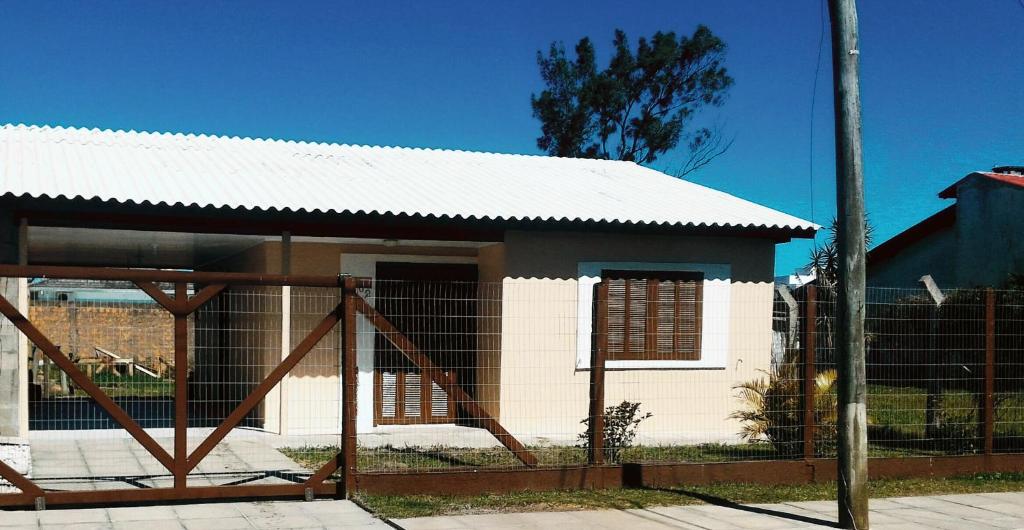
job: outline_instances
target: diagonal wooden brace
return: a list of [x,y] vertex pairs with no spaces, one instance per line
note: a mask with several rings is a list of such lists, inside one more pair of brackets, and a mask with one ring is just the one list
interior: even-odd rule
[[303,483],[307,487],[317,487],[333,474],[335,473],[341,464],[341,460],[337,454],[324,464],[312,475]]
[[526,466],[534,468],[537,464],[536,456],[512,435],[457,384],[451,376],[436,365],[409,339],[360,295],[356,295],[354,303],[356,311],[363,313],[378,331],[412,362],[421,369],[422,374],[438,385],[462,407],[472,418],[476,420],[519,459]]
[[193,295],[185,304],[185,311],[189,314],[193,313],[206,303],[215,297],[227,287],[226,284],[211,284],[203,288]]
[[0,460],[0,477],[5,479],[19,489],[23,493],[28,494],[34,497],[39,497],[44,495],[43,490],[37,485]]
[[331,311],[306,337],[228,416],[189,456],[185,468],[187,472],[195,468],[201,461],[270,391],[278,382],[302,360],[305,356],[341,319],[343,308],[343,301]]
[[165,293],[155,284],[151,282],[135,281],[134,284],[170,313],[176,316],[186,316],[194,312],[217,295],[226,288],[226,284],[211,284],[201,289],[188,300],[185,296],[172,298]]
[[169,471],[173,471],[173,458],[119,406],[96,385],[66,356],[5,298],[0,295],[0,312],[6,317],[33,343],[62,370],[70,377],[75,384],[93,398],[95,402],[144,447]]
[[135,281],[134,283],[139,289],[143,291],[166,310],[172,314],[176,315],[184,311],[185,300],[178,300],[169,296],[165,293],[155,284],[151,282]]

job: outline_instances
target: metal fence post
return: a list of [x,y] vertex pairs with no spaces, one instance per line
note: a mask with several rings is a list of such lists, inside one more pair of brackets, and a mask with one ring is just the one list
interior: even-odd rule
[[985,354],[984,385],[983,435],[984,441],[984,454],[989,455],[993,454],[994,412],[995,373],[995,340],[996,302],[994,289],[988,288],[985,292]]
[[816,362],[816,348],[817,290],[815,285],[808,285],[806,289],[806,298],[803,309],[803,327],[804,331],[803,358],[803,421],[804,425],[803,434],[803,455],[805,459],[811,459],[815,457],[815,418]]
[[356,397],[358,372],[357,363],[357,343],[355,291],[355,279],[347,276],[343,278],[343,312],[342,363],[342,400],[343,412],[342,435],[342,462],[344,495],[347,499],[352,497],[356,488],[357,457],[356,418],[357,410]]
[[593,349],[590,370],[589,450],[588,460],[591,465],[599,465],[604,463],[604,426],[605,422],[604,411],[604,386],[605,364],[607,353],[608,327],[608,283],[603,280],[597,286],[597,330]]

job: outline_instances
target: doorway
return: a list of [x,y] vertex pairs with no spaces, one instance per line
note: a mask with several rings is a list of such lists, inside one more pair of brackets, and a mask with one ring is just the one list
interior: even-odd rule
[[[449,374],[471,395],[475,379],[477,295],[477,266],[473,264],[377,262],[375,292],[377,310],[414,343],[435,364]],[[375,337],[374,358],[374,425],[456,423],[458,410],[455,401],[438,386],[422,375],[419,369],[378,332]]]

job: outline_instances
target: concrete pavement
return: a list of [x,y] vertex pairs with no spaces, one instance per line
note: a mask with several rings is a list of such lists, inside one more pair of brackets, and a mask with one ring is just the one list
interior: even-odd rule
[[[618,511],[609,510],[591,511],[514,513],[401,519],[393,522],[407,530],[440,530],[476,528],[500,529],[536,529],[559,528],[629,529],[633,530],[673,528],[710,530],[834,528],[837,522],[835,501],[813,501],[778,504],[754,505],[703,505],[664,507]],[[871,500],[871,523],[874,530],[903,529],[948,529],[952,530],[1024,528],[1024,493],[1015,492],[880,499]]]
[[[312,502],[285,501],[191,504],[183,505],[77,509],[51,509],[44,511],[0,511],[0,530],[20,528],[49,528],[65,530],[103,529],[209,529],[214,530],[304,528],[339,529],[386,529],[390,526],[348,501],[321,500]],[[628,528],[632,530],[673,528],[709,530],[834,528],[837,518],[833,500],[776,504],[752,505],[711,504],[627,510],[606,510],[559,512],[503,513],[406,519],[393,521],[397,526],[410,530],[438,530],[478,528],[495,529],[564,529],[575,528],[615,529]],[[1024,529],[1024,492],[872,499],[871,527],[877,530],[898,529]]]
[[50,509],[43,511],[0,511],[0,530],[27,529],[36,528],[70,530],[102,529],[185,530],[288,529],[309,528],[326,529],[389,529],[388,525],[349,501],[319,500],[314,502],[285,501],[218,503],[79,509]]

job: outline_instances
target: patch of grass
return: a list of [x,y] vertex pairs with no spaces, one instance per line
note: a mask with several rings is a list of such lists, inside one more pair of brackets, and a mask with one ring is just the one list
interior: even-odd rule
[[[360,495],[361,501],[379,515],[389,518],[400,518],[481,513],[599,509],[628,509],[658,506],[712,503],[754,504],[834,499],[836,485],[832,483],[800,485],[723,484],[653,489],[618,489],[534,492],[521,492],[497,495],[457,496],[388,496]],[[942,479],[928,478],[871,481],[869,487],[872,498],[984,492],[1024,491],[1024,473],[997,473],[972,475]]]
[[[359,448],[357,455],[359,469],[370,471],[433,470],[467,468],[513,468],[522,465],[507,449],[501,447],[485,448],[464,448],[437,446],[429,447],[403,447],[385,446],[377,448]],[[669,463],[678,462],[712,462],[773,459],[778,457],[771,445],[766,443],[753,444],[717,444],[646,446],[631,447],[623,450],[621,456],[623,462]],[[570,446],[531,446],[530,450],[536,455],[541,466],[561,466],[584,465],[587,460],[586,451],[580,447]],[[281,451],[297,463],[311,470],[317,469],[340,451],[336,446],[282,448]]]
[[94,374],[92,380],[111,397],[143,397],[174,396],[174,381],[170,379],[156,379],[144,374],[138,373],[131,376],[121,376],[107,372]]
[[[375,448],[359,448],[357,454],[359,469],[366,471],[433,471],[466,468],[516,468],[522,465],[506,448],[465,448],[438,446],[426,447],[403,447],[386,446]],[[749,443],[745,444],[716,444],[639,446],[623,449],[620,460],[626,463],[703,463],[789,459],[793,456],[779,455],[770,443]],[[586,465],[587,457],[584,449],[572,446],[528,447],[538,458],[539,465],[548,467]],[[309,470],[316,470],[341,450],[335,446],[282,448],[282,453]],[[923,450],[872,446],[869,453],[871,457],[921,456]],[[927,454],[941,454],[938,450]]]

